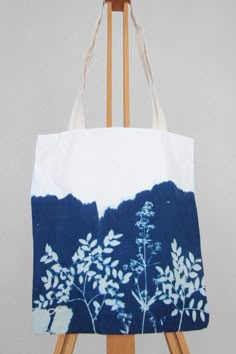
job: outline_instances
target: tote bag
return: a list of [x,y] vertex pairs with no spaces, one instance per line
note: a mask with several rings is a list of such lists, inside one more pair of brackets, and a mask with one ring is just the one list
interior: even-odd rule
[[85,58],[82,89],[73,107],[69,130],[61,133],[38,136],[37,141],[31,193],[34,252],[33,285],[33,332],[38,333],[80,333],[125,334],[183,331],[205,328],[209,319],[200,244],[199,228],[194,193],[193,156],[193,139],[166,131],[165,119],[157,97],[151,68],[142,31],[131,5],[131,17],[135,27],[139,52],[152,96],[153,112],[153,129],[133,128],[98,128],[88,129],[84,128],[83,97],[88,63],[91,59],[97,34],[101,21],[105,0],[103,2],[92,43]]

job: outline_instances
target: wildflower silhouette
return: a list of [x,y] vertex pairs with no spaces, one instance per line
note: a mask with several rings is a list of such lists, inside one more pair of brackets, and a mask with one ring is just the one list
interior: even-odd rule
[[[177,241],[174,239],[171,245],[172,253],[171,251],[173,268],[172,271],[168,265],[165,269],[159,266],[155,266],[158,273],[158,277],[154,279],[157,287],[156,290],[156,296],[165,304],[173,307],[171,314],[172,317],[179,315],[179,321],[178,330],[181,331],[182,321],[184,315],[191,317],[193,322],[196,322],[197,318],[197,314],[199,314],[201,320],[205,323],[208,310],[206,300],[206,290],[204,281],[204,277],[200,278],[198,274],[202,267],[200,258],[195,258],[193,254],[189,252],[189,257],[184,257],[182,254],[182,248],[177,246]],[[202,297],[201,299],[194,297],[197,293]]]
[[141,332],[144,333],[146,316],[148,313],[149,317],[149,320],[153,327],[155,332],[157,331],[156,319],[149,308],[158,300],[156,294],[151,296],[149,293],[149,289],[148,268],[154,266],[158,264],[158,262],[153,262],[153,258],[157,256],[158,253],[161,249],[161,242],[153,242],[151,238],[151,231],[156,227],[150,223],[150,219],[156,214],[152,211],[153,205],[150,201],[146,201],[143,206],[141,210],[136,213],[138,220],[134,225],[140,230],[136,239],[136,243],[138,247],[138,251],[137,255],[135,259],[131,259],[130,266],[134,274],[135,289],[131,291],[133,296],[139,304],[142,312],[143,313],[142,317]]
[[[108,310],[113,312],[118,324],[118,331],[123,334],[136,333],[150,332],[151,327],[155,333],[168,329],[169,323],[173,324],[175,330],[185,330],[191,322],[199,327],[199,323],[208,322],[208,313],[206,291],[202,269],[202,260],[190,252],[179,247],[175,238],[170,244],[166,244],[165,261],[161,255],[161,243],[157,241],[158,234],[152,221],[155,215],[153,202],[146,200],[140,210],[136,212],[136,218],[135,227],[138,231],[135,240],[136,247],[132,256],[127,252],[125,264],[114,257],[113,251],[120,245],[123,234],[117,234],[111,229],[101,242],[90,233],[84,238],[79,238],[77,251],[72,254],[68,265],[64,266],[50,244],[46,244],[45,253],[39,261],[45,265],[45,273],[41,278],[45,292],[38,295],[34,302],[35,328],[37,332],[62,333],[67,333],[73,316],[81,316],[72,304],[79,301],[84,308],[81,317],[81,321],[86,321],[86,326],[90,323],[94,333],[99,332],[99,322],[102,317],[106,318]],[[140,322],[134,321],[139,313]],[[170,259],[171,265],[166,265],[167,259]],[[159,310],[163,317],[157,315]]]
[[[40,294],[39,299],[34,301],[38,309],[44,309],[70,303],[75,301],[79,301],[83,303],[87,309],[92,325],[94,333],[96,333],[96,321],[104,306],[105,305],[111,308],[111,311],[116,311],[118,320],[122,322],[123,328],[120,333],[128,334],[133,315],[125,313],[125,304],[122,300],[124,293],[120,290],[121,284],[127,284],[130,280],[132,273],[117,269],[120,260],[113,259],[111,254],[120,243],[119,239],[124,235],[115,233],[112,229],[105,237],[103,241],[103,245],[99,245],[97,239],[92,239],[92,235],[88,234],[86,239],[79,238],[80,245],[72,257],[72,263],[70,267],[64,267],[60,264],[58,256],[48,243],[45,248],[45,255],[39,260],[45,264],[50,264],[50,268],[46,270],[46,275],[41,278],[46,292],[44,296]],[[71,289],[78,291],[78,296],[70,299]]]

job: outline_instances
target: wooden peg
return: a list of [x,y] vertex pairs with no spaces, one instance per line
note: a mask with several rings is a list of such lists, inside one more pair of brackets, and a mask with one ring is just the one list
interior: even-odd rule
[[108,0],[105,2],[111,2],[112,4],[112,11],[116,11],[123,12],[124,10],[124,2],[126,2],[130,4],[130,0]]

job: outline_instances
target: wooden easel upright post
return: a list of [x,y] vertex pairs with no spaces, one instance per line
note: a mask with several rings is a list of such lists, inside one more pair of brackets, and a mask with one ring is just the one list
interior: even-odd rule
[[[107,4],[107,100],[106,123],[107,127],[112,127],[112,11],[118,11],[123,12],[123,93],[124,115],[124,127],[130,127],[130,107],[129,72],[129,53],[128,18],[128,7],[131,0],[106,0]],[[135,354],[135,335],[107,335],[107,354]],[[188,347],[182,332],[172,332],[170,333],[164,333],[169,350],[171,354],[190,354]],[[54,354],[72,354],[74,349],[78,334],[61,334],[58,338],[54,352]]]

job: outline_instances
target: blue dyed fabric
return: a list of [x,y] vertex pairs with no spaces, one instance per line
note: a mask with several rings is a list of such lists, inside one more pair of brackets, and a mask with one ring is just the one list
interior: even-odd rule
[[32,197],[32,205],[34,248],[33,309],[33,319],[34,333],[80,333],[125,334],[184,331],[206,328],[209,318],[200,245],[199,228],[194,193],[181,191],[172,181],[157,184],[150,190],[142,191],[132,200],[123,201],[116,209],[108,208],[99,220],[96,203],[84,204],[71,194],[62,199],[52,195],[41,197]]

